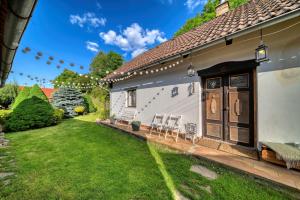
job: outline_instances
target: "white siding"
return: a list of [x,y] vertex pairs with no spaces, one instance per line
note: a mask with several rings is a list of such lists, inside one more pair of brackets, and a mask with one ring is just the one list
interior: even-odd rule
[[[257,99],[258,111],[257,115],[258,123],[258,141],[291,142],[300,143],[300,33],[300,24],[289,30],[264,37],[265,44],[269,46],[271,62],[266,62],[260,65],[257,69],[257,91],[258,95]],[[145,124],[150,124],[155,113],[174,114],[179,114],[184,116],[184,123],[189,122],[197,123],[199,135],[201,135],[202,124],[201,113],[201,96],[200,77],[196,76],[191,78],[186,76],[186,72],[190,59],[187,60],[173,68],[175,69],[144,76],[137,76],[137,78],[116,83],[111,91],[111,112],[120,116],[124,109],[133,109],[131,108],[126,108],[125,99],[126,88],[133,87],[137,87],[137,108],[138,114],[137,119],[141,121]],[[238,61],[254,59],[254,52],[259,44],[259,31],[233,40],[233,45],[227,46],[224,44],[212,47],[208,49],[204,50],[193,56],[192,61],[197,70],[207,68],[219,63],[230,61]],[[300,20],[300,17],[296,19],[271,27],[264,31],[264,34],[271,32],[277,31]],[[188,88],[191,82],[195,82],[195,94],[189,95]],[[178,95],[173,97],[171,94],[173,88],[178,86]]]

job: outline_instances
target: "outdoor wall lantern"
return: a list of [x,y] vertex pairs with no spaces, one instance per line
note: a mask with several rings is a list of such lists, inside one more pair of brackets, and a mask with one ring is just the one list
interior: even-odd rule
[[193,77],[195,74],[195,70],[191,62],[189,66],[187,69],[187,74],[189,77]]
[[268,47],[263,43],[262,36],[262,29],[260,32],[261,36],[260,34],[261,37],[260,44],[256,50],[255,49],[255,54],[256,62],[260,63],[261,62],[267,61],[269,60],[268,51]]

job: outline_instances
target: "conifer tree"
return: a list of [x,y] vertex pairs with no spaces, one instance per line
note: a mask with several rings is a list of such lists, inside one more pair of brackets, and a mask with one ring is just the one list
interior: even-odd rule
[[65,117],[73,117],[77,115],[77,114],[74,110],[75,107],[78,106],[84,106],[85,104],[83,96],[81,92],[76,89],[72,88],[61,88],[53,94],[53,96],[52,103],[54,107],[63,109],[65,112]]

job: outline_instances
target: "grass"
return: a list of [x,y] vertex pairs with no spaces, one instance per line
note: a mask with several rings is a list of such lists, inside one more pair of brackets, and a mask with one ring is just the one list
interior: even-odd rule
[[[64,121],[57,126],[5,135],[11,140],[9,149],[0,149],[0,156],[6,154],[6,158],[0,160],[0,170],[14,171],[16,175],[9,186],[0,185],[0,199],[123,199],[174,199],[176,190],[190,199],[292,199],[293,192],[281,189],[230,170],[204,160],[201,160],[172,151],[157,145],[145,142],[110,128],[99,126],[94,123],[95,116],[90,115]],[[220,177],[213,181],[208,180],[195,173],[189,171],[192,164],[201,164],[217,172]],[[15,159],[15,167],[9,165],[7,160]],[[210,185],[212,194],[202,188]]]

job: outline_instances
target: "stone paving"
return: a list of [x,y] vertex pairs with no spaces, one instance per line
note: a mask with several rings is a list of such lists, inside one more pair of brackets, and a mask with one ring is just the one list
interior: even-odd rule
[[193,165],[192,167],[191,165],[190,171],[194,172],[210,180],[214,180],[217,179],[218,176],[217,175],[215,172],[210,170],[203,166],[199,165]]
[[10,184],[13,177],[14,178],[16,176],[14,172],[12,172],[15,166],[15,160],[9,151],[9,145],[8,147],[9,141],[10,140],[5,139],[3,131],[1,134],[0,132],[0,147],[2,151],[0,153],[0,185],[6,186]]
[[155,134],[149,135],[147,130],[143,130],[136,132],[132,131],[125,125],[113,125],[106,121],[102,121],[98,123],[117,129],[121,130],[126,133],[130,134],[141,139],[165,145],[173,149],[198,157],[208,159],[226,166],[247,173],[256,177],[270,181],[277,184],[300,190],[300,172],[295,170],[289,170],[283,167],[262,161],[257,160],[230,153],[207,147],[197,144],[193,144],[189,141],[179,138],[177,144],[174,139],[175,138],[169,137],[166,139]]

